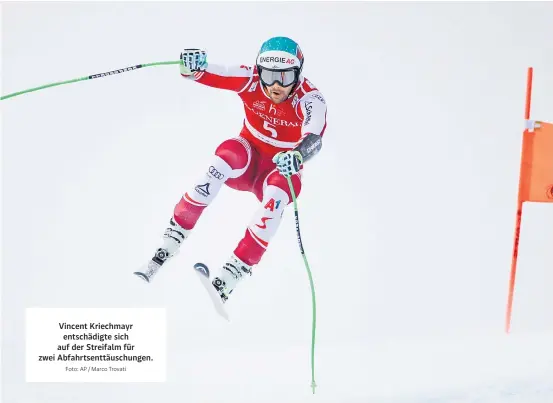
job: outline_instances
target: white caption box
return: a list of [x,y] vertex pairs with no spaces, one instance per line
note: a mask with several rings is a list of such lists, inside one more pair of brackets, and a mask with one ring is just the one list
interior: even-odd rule
[[112,309],[76,308],[28,308],[26,314],[26,382],[166,382],[166,318],[165,309],[155,308],[116,308]]

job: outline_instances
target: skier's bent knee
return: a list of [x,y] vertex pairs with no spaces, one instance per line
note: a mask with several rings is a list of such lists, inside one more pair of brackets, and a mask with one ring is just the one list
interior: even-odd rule
[[235,138],[226,140],[218,146],[214,154],[219,157],[228,164],[233,171],[241,170],[245,170],[250,162],[251,156],[250,147],[246,140],[239,138]]

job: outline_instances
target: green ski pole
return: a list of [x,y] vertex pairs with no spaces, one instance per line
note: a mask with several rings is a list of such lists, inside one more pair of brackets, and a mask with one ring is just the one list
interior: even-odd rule
[[314,395],[316,386],[315,380],[314,359],[316,324],[316,302],[314,285],[311,272],[303,246],[301,237],[299,219],[296,196],[291,179],[289,176],[287,179],[293,200],[295,217],[295,223],[297,236],[300,250],[308,275],[310,283],[312,296],[312,332],[311,355],[311,372],[312,378],[311,385]]
[[65,81],[48,84],[33,88],[9,94],[0,97],[0,100],[4,100],[10,98],[20,95],[44,89],[56,86],[67,84],[109,76],[135,70],[146,67],[161,65],[165,65],[178,64],[182,63],[180,60],[178,61],[169,61],[140,64],[134,66],[118,69],[103,73],[95,74],[74,79]]

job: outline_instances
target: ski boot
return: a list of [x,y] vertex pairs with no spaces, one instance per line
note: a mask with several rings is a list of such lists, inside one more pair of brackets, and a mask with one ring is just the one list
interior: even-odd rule
[[177,254],[182,243],[188,237],[190,230],[183,229],[172,217],[169,222],[170,226],[165,231],[163,235],[164,242],[163,242],[162,246],[157,249],[154,255],[146,265],[142,267],[141,270],[133,273],[149,283],[162,266],[171,258]]
[[218,314],[229,321],[229,317],[223,305],[228,301],[229,296],[243,278],[247,275],[252,275],[252,267],[246,264],[233,255],[223,266],[218,276],[212,277],[208,267],[203,263],[196,263],[194,267],[201,280],[202,284],[208,293]]

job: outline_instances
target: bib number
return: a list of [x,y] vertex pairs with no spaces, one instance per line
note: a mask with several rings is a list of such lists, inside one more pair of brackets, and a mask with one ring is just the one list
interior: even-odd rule
[[270,125],[271,124],[266,121],[265,120],[263,125],[264,129],[270,132],[272,137],[275,138],[277,137],[277,132],[275,128]]

